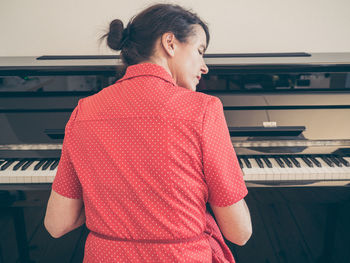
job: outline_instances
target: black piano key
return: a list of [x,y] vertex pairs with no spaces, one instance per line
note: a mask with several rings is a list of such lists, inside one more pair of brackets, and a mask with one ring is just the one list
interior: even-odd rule
[[242,158],[244,162],[247,167],[248,168],[252,168],[250,161],[249,162],[248,158]]
[[53,160],[47,160],[43,166],[42,165],[42,170],[47,170],[45,169],[49,168],[49,166],[55,161]]
[[264,168],[264,164],[263,163],[259,157],[255,157],[254,159],[255,159],[257,163],[260,168]]
[[58,165],[59,164],[59,160],[55,160],[50,167],[50,170],[54,170]]
[[21,168],[21,170],[25,170],[35,161],[31,160],[30,160],[26,161],[26,162]]
[[239,163],[241,170],[243,168],[243,164],[240,158],[238,158]]
[[337,156],[336,158],[347,167],[350,167],[350,163],[342,157],[341,156]]
[[280,157],[274,157],[274,158],[281,168],[285,168],[285,166],[283,162]]
[[45,160],[41,160],[40,162],[35,165],[34,170],[39,170],[42,165],[47,161]]
[[26,161],[27,160],[22,160],[18,162],[13,168],[14,171],[18,170]]
[[301,166],[299,162],[295,157],[291,156],[292,157],[289,157],[293,164],[298,168],[302,167]]
[[6,170],[15,160],[7,160],[6,162],[5,160],[5,164],[4,162],[0,169],[2,170]]
[[310,156],[309,159],[318,167],[322,167],[322,164],[314,157]]
[[327,163],[328,166],[333,167],[334,167],[334,163],[327,157],[325,156],[323,156],[321,157],[324,162]]
[[314,166],[310,159],[308,157],[304,156],[302,157],[301,157],[304,162],[310,167],[313,167]]
[[286,157],[282,157],[282,160],[286,163],[289,168],[293,168],[293,165],[291,161]]
[[335,163],[336,166],[341,167],[342,167],[342,163],[336,158],[334,156],[330,156],[329,159],[334,163]]
[[271,163],[268,159],[269,158],[263,157],[262,156],[263,161],[264,161],[268,168],[272,168],[272,164]]

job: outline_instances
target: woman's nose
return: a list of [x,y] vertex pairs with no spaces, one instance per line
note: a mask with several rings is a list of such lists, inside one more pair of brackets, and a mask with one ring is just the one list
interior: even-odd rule
[[204,61],[204,60],[203,58],[203,63],[201,68],[201,72],[202,74],[206,74],[210,71],[209,70],[207,66]]

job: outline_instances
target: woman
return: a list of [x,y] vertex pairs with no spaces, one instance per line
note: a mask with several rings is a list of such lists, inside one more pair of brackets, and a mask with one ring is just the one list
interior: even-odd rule
[[203,57],[209,41],[208,27],[196,15],[176,5],[158,4],[148,8],[132,19],[124,30],[121,20],[114,20],[107,35],[107,43],[113,50],[121,50],[122,61],[128,66],[124,77],[97,94],[79,101],[67,124],[60,162],[45,216],[45,225],[52,237],[59,237],[85,223],[90,232],[85,245],[84,262],[234,262],[231,252],[227,247],[214,220],[206,210],[206,203],[210,204],[220,228],[226,238],[242,246],[250,237],[252,231],[249,212],[244,200],[247,191],[230,138],[224,116],[221,102],[218,98],[201,93],[194,92],[202,74],[209,73]]

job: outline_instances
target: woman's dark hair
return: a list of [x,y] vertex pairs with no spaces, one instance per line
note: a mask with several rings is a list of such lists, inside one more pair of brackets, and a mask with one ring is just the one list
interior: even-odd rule
[[181,43],[186,42],[187,38],[194,34],[193,26],[197,24],[202,27],[206,35],[206,41],[208,46],[210,36],[207,25],[195,14],[177,5],[165,4],[158,4],[151,6],[132,18],[125,29],[122,21],[118,19],[114,20],[110,23],[109,32],[101,37],[101,40],[106,37],[108,46],[114,50],[121,50],[121,58],[126,66],[137,64],[150,58],[153,53],[155,41],[166,32],[172,32]]

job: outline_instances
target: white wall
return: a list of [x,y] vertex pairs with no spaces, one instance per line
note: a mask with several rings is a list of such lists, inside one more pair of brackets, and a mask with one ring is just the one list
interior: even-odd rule
[[[209,0],[179,0],[174,2],[194,10],[208,23],[211,31],[211,42],[207,53],[277,52],[295,52],[299,51],[314,52],[350,52],[350,0]],[[115,18],[120,18],[126,23],[131,17],[153,2],[144,0],[98,0],[0,0],[0,56],[29,56],[73,54],[77,55],[92,54],[114,54],[103,45],[99,46],[98,39],[108,27],[109,22]]]

